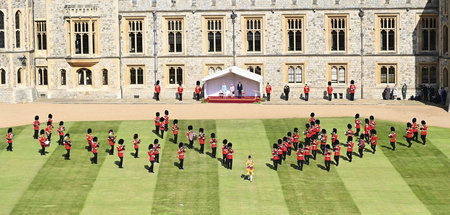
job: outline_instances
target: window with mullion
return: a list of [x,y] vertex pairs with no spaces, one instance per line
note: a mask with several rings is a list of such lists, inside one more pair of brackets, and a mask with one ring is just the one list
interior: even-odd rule
[[380,84],[395,84],[396,82],[396,66],[394,65],[380,65],[379,68],[379,78]]
[[47,48],[47,43],[46,26],[46,21],[38,21],[37,20],[36,25],[37,49],[40,50],[46,50]]
[[347,18],[345,17],[329,17],[329,25],[330,31],[329,29],[330,35],[330,51],[346,51],[346,26]]
[[247,33],[246,32],[247,47],[247,51],[250,52],[261,52],[262,42],[263,35],[262,34],[262,23],[263,19],[261,18],[248,18],[244,21],[246,21],[246,25],[245,25]]
[[379,25],[379,33],[380,51],[395,51],[396,49],[396,32],[397,20],[396,16],[388,16],[384,17],[378,17]]
[[302,65],[290,65],[288,68],[288,83],[303,83],[303,69]]
[[130,20],[128,21],[129,45],[129,53],[142,53],[143,51],[143,20]]
[[184,23],[182,18],[178,19],[167,19],[167,23],[168,47],[168,52],[171,53],[179,53],[183,52],[183,27]]
[[[4,24],[4,14],[1,10],[0,13],[0,48],[5,48],[5,36],[4,27],[5,29]],[[4,71],[3,69],[2,71]]]
[[222,52],[222,26],[223,19],[214,19],[210,18],[212,19],[206,19],[207,34],[208,42],[208,52]]
[[291,52],[300,51],[302,51],[302,40],[303,22],[303,18],[301,17],[288,17],[290,18],[286,18],[286,26],[288,42],[287,45],[287,50]]
[[421,22],[420,27],[421,25],[421,50],[424,51],[436,51],[437,41],[437,17],[431,16],[422,16],[420,22]]

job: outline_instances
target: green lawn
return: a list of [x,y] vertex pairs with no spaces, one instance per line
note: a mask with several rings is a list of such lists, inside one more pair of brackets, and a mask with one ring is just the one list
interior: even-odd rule
[[[211,157],[209,143],[205,148],[206,154],[200,154],[198,140],[194,145],[194,149],[189,149],[185,156],[185,170],[178,170],[177,145],[173,143],[171,131],[162,140],[153,133],[154,126],[152,121],[69,122],[65,126],[71,135],[73,143],[70,162],[63,159],[65,148],[56,144],[57,133],[46,157],[37,153],[40,147],[38,141],[32,139],[33,130],[31,125],[15,127],[14,152],[7,152],[5,138],[0,139],[0,214],[447,214],[450,209],[450,167],[449,163],[450,147],[450,129],[430,127],[427,144],[414,143],[412,148],[405,147],[405,124],[377,120],[379,143],[376,154],[365,152],[364,159],[354,156],[352,164],[341,156],[339,167],[331,166],[330,172],[323,170],[324,158],[320,155],[301,171],[296,169],[296,156],[292,155],[275,171],[271,169],[271,145],[296,126],[302,132],[307,119],[261,120],[180,120],[179,141],[188,142],[185,136],[187,125],[193,125],[195,130],[204,127],[208,137],[211,132],[217,133],[220,148],[225,138],[232,142],[235,152],[232,171],[221,166],[221,149],[217,150],[217,159]],[[113,128],[117,136],[125,140],[126,147],[123,170],[117,167],[117,151],[114,156],[108,155],[107,132]],[[149,164],[146,147],[156,138],[160,139],[162,145],[160,163],[155,165],[155,173],[151,174],[146,169]],[[337,127],[340,141],[345,142],[344,132],[347,124],[353,122],[353,118],[321,118],[321,124],[328,132]],[[100,143],[98,165],[91,164],[89,159],[94,155],[85,149],[87,128],[92,128]],[[245,162],[248,155],[252,155],[256,164],[253,184],[241,177],[245,172]],[[390,151],[388,135],[390,126],[396,126],[398,135],[397,151]],[[138,159],[133,158],[132,136],[137,132],[142,140]],[[0,135],[5,135],[7,128],[0,128]],[[346,148],[342,146],[341,154],[345,156]]]

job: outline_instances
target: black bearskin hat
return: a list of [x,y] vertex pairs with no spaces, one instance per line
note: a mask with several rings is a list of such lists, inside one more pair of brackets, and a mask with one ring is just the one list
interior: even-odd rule
[[278,148],[278,145],[275,143],[274,142],[273,147],[274,149]]
[[124,141],[123,139],[119,139],[118,144],[121,145],[125,142]]
[[179,144],[179,148],[183,147],[183,143],[180,142]]
[[211,133],[211,138],[215,138],[215,133]]
[[39,120],[39,116],[36,115],[35,118],[35,120]]
[[90,127],[88,130],[87,128],[87,133],[92,133],[92,129]]
[[349,141],[353,141],[353,137],[351,136],[349,136],[348,139]]
[[96,137],[94,137],[93,140],[93,142],[97,142],[98,138]]
[[228,142],[228,140],[226,139],[225,140],[224,138],[223,143],[225,146]]
[[331,86],[331,81],[328,81],[328,86]]
[[423,125],[427,124],[426,123],[425,120],[422,120],[421,123]]
[[367,124],[369,123],[369,119],[366,118],[365,121],[366,125]]
[[133,135],[133,138],[136,139],[138,138],[138,134],[137,133]]
[[326,132],[326,129],[322,129],[321,133],[326,134],[327,130]]
[[156,112],[156,116],[159,117],[160,115],[160,113],[158,112]]
[[351,80],[350,83],[353,84],[355,83],[354,80]]
[[282,143],[282,140],[280,139],[279,138],[277,142],[279,143],[277,144],[280,144]]
[[391,131],[395,131],[395,127],[391,127]]
[[232,143],[230,142],[226,145],[230,148],[232,147]]
[[60,125],[62,126],[64,123],[63,121],[60,121],[59,124]]
[[306,126],[305,124],[306,128],[310,128],[310,124],[306,124]]
[[41,129],[40,133],[42,136],[45,132],[44,129]]
[[289,132],[287,134],[289,137],[293,135],[291,134],[293,133]]
[[108,133],[113,133],[113,130],[111,128]]
[[204,130],[205,129],[201,128],[200,127],[199,132],[204,132]]
[[315,113],[313,112],[309,115],[312,117],[316,116],[315,115]]
[[159,120],[160,122],[164,122],[165,120],[162,116]]
[[283,141],[287,141],[287,137],[283,137]]
[[180,87],[182,85],[181,81],[179,81],[178,84]]
[[51,124],[51,122],[49,120],[47,123],[47,126],[50,126]]
[[408,121],[407,126],[408,128],[412,126],[413,125],[409,122]]
[[12,128],[9,128],[8,131],[8,133],[11,133],[12,132]]
[[374,120],[374,116],[372,115],[368,118],[370,118],[370,120]]
[[159,142],[159,140],[158,139],[154,139],[154,144],[158,144]]
[[413,123],[417,122],[417,120],[418,119],[414,118],[412,120]]
[[164,113],[166,114],[164,115],[169,115],[169,111],[167,110],[166,109]]
[[351,129],[352,127],[351,123],[350,125],[349,123],[347,126],[348,129]]
[[153,144],[149,144],[148,148],[150,151],[153,147]]
[[251,155],[249,155],[248,157],[250,160],[251,156]]
[[356,115],[355,113],[355,118],[359,118],[360,116],[358,112]]
[[298,128],[294,128],[294,132],[298,132]]
[[320,120],[316,119],[318,120],[315,120],[315,124],[318,125],[320,124]]
[[315,124],[315,122],[313,120],[311,123],[311,126],[314,126]]
[[330,145],[327,144],[326,147],[326,149],[331,149]]
[[52,117],[53,117],[51,113],[50,115],[49,113],[48,118],[52,119]]
[[175,124],[179,123],[178,122],[178,120],[176,119],[172,122]]
[[376,130],[374,128],[372,131],[371,129],[371,134],[376,134]]
[[360,139],[364,139],[365,138],[365,134],[361,134],[360,137]]
[[160,81],[158,79],[156,82],[156,85],[159,85],[160,83]]
[[333,128],[332,132],[335,133],[337,133],[337,129],[335,128]]
[[63,136],[67,137],[70,137],[70,134],[68,133]]
[[188,127],[188,130],[192,130],[193,128],[192,124],[191,126],[190,124]]
[[200,81],[196,81],[196,85],[199,86],[200,85]]

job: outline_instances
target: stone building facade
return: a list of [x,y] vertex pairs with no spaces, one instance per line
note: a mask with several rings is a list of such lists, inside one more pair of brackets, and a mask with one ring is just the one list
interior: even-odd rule
[[0,2],[0,102],[29,102],[39,98],[91,99],[152,98],[155,81],[160,79],[163,97],[174,98],[178,82],[182,83],[188,96],[193,92],[196,81],[218,70],[235,65],[262,75],[264,82],[270,82],[274,90],[273,94],[279,97],[285,84],[290,84],[292,97],[299,97],[305,83],[311,86],[311,98],[322,97],[328,81],[332,81],[336,92],[344,95],[352,79],[357,85],[356,98],[381,98],[381,94],[386,85],[408,85],[408,97],[416,94],[416,88],[423,83],[437,87],[448,87],[448,33],[444,33],[444,29],[448,29],[448,0],[335,0],[331,1],[309,0],[305,1],[291,0],[70,0],[5,0]]

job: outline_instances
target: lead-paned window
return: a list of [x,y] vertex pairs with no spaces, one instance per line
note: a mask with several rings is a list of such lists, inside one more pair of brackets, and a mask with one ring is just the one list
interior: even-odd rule
[[395,84],[396,82],[396,66],[394,65],[381,65],[380,68],[380,83],[383,84]]
[[223,30],[223,19],[219,18],[220,19],[208,18],[206,20],[206,25],[208,44],[208,52],[222,52]]
[[378,16],[379,28],[380,51],[394,51],[396,50],[397,18],[396,16],[380,16],[379,18]]
[[423,84],[436,84],[437,82],[437,66],[435,65],[421,65],[419,68],[421,80],[422,85]]
[[143,67],[135,66],[131,67],[130,68],[130,85],[140,85],[144,84],[144,71]]
[[183,77],[184,79],[183,70],[183,66],[170,66],[168,67],[169,79],[169,84],[175,84],[182,83],[184,82]]
[[40,50],[47,50],[47,36],[46,25],[46,21],[37,21],[36,24],[36,37],[37,49]]
[[129,46],[129,53],[142,53],[143,51],[143,20],[129,20],[128,22],[128,26]]
[[346,49],[346,40],[347,18],[345,17],[337,17],[331,16],[333,17],[329,17],[329,30],[330,36],[329,34],[330,40],[330,51],[345,51]]
[[168,32],[167,30],[168,42],[168,52],[173,53],[179,53],[183,52],[183,27],[184,23],[182,18],[177,18],[179,19],[167,19],[167,26]]
[[302,51],[303,29],[303,25],[304,25],[302,17],[289,17],[286,20],[287,41],[288,40],[287,46],[287,50],[290,51]]
[[303,66],[301,65],[289,65],[288,68],[288,83],[303,83]]
[[21,12],[19,11],[17,11],[15,15],[15,39],[16,43],[15,46],[16,48],[20,48],[21,46]]
[[77,71],[78,81],[78,85],[92,85],[92,71],[88,69],[86,69],[82,68],[84,69],[80,69]]
[[38,67],[37,71],[38,75],[37,74],[38,79],[37,82],[38,80],[38,85],[48,85],[48,72],[46,67]]
[[437,16],[422,16],[420,20],[420,24],[421,48],[422,51],[435,51],[436,49],[438,36],[437,35],[437,25],[438,27],[437,20]]
[[5,48],[5,35],[4,14],[1,10],[0,12],[0,48]]
[[263,19],[261,18],[246,18],[245,21],[246,38],[247,46],[247,52],[261,52],[263,33],[262,35],[263,29]]

